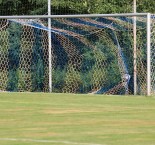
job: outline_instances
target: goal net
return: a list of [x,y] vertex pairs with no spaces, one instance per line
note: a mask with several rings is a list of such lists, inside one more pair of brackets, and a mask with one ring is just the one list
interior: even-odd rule
[[[51,40],[52,46],[51,50],[52,62],[52,91],[60,93],[62,92],[67,93],[84,93],[107,94],[134,94],[134,85],[138,86],[137,87],[137,94],[146,94],[147,90],[147,50],[146,43],[147,28],[146,17],[137,17],[137,35],[136,52],[134,51],[133,32],[133,18],[131,17],[121,16],[123,17],[109,17],[77,18],[51,18],[52,24],[50,30],[47,26],[48,20],[44,18],[32,19],[0,19],[0,91],[8,91],[49,92],[49,43],[48,34],[51,33]],[[151,89],[153,92],[155,76],[154,71],[155,55],[151,53]],[[151,44],[152,48],[151,52],[155,49],[154,40],[154,32],[155,27],[153,18],[152,16],[151,35]],[[137,79],[135,85],[134,82],[134,72]],[[136,60],[136,68],[134,71],[134,60]],[[134,58],[134,53],[136,54],[136,58]]]

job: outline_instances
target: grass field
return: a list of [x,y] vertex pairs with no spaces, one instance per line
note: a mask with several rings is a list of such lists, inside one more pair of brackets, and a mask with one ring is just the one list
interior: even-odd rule
[[155,145],[155,97],[137,97],[130,96],[126,97],[120,96],[87,95],[63,94],[56,94],[34,93],[0,93],[0,145]]

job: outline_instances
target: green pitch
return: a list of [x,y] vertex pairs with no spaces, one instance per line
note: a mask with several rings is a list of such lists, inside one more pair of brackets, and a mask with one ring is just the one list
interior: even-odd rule
[[131,96],[127,97],[119,96],[90,95],[59,94],[30,93],[0,93],[0,145],[155,145],[155,97],[135,97]]

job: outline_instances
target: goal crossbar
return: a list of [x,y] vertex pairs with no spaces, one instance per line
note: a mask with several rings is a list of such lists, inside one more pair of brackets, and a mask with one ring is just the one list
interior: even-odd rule
[[118,14],[88,14],[72,15],[26,15],[10,16],[0,16],[0,19],[30,19],[45,18],[83,18],[98,17],[116,17],[127,16],[131,17],[136,16],[146,16],[149,14],[147,13],[122,13]]

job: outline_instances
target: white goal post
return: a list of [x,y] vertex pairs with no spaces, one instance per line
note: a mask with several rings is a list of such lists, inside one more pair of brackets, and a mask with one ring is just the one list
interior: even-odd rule
[[[66,19],[69,19],[73,21],[67,23],[70,24],[72,23],[73,26],[69,28],[66,27],[66,29],[64,28],[60,29],[56,28],[56,24],[52,25],[50,21],[49,25],[47,26],[48,36],[48,41],[51,41],[50,39],[55,39],[51,35],[51,31],[54,32],[55,32],[55,37],[60,41],[55,43],[57,44],[55,45],[61,45],[61,47],[65,47],[65,51],[70,51],[68,50],[67,50],[70,44],[73,48],[74,47],[76,46],[72,46],[75,40],[72,40],[74,38],[70,38],[75,36],[76,38],[76,39],[80,40],[80,43],[84,43],[83,41],[85,41],[85,44],[85,45],[92,47],[93,51],[97,48],[95,47],[100,47],[101,43],[100,45],[97,41],[95,44],[99,46],[91,46],[90,45],[92,45],[92,41],[89,45],[89,42],[87,42],[87,40],[81,40],[83,39],[82,36],[83,36],[82,33],[84,33],[84,31],[89,31],[85,29],[88,29],[88,26],[91,31],[91,32],[88,33],[92,35],[96,33],[98,33],[98,31],[102,31],[103,30],[103,27],[101,28],[101,24],[104,22],[95,21],[96,19],[86,21],[86,19],[91,18],[107,18],[109,19],[104,21],[107,22],[109,23],[105,26],[111,27],[111,24],[114,22],[110,23],[109,22],[113,20],[113,18],[117,18],[118,17],[123,19],[124,17],[128,17],[132,19],[134,17],[142,17],[146,20],[145,24],[146,23],[146,40],[145,39],[146,45],[146,52],[145,52],[147,57],[146,60],[147,61],[146,66],[146,85],[142,84],[144,85],[141,87],[142,86],[138,87],[141,88],[146,87],[146,92],[141,94],[145,94],[149,96],[154,93],[155,86],[154,81],[154,75],[152,71],[155,71],[154,67],[151,66],[155,63],[153,62],[152,64],[152,61],[155,61],[151,59],[152,55],[151,53],[153,53],[151,49],[151,44],[152,46],[151,39],[155,38],[151,35],[151,26],[152,28],[151,19],[151,14],[149,13],[126,13],[122,14],[94,14],[72,15],[29,15],[13,16],[0,16],[0,21],[5,20],[9,21],[10,20],[17,20],[20,24],[20,20],[25,19],[23,20],[37,19],[39,20],[44,18],[46,24],[46,20],[45,19],[49,19],[53,20],[53,19],[57,21],[57,22],[54,23],[60,23],[58,24],[61,25],[60,22],[63,22],[63,25],[66,25],[67,24]],[[93,73],[94,81],[96,81],[96,84],[94,84],[95,87],[93,88],[92,86],[88,87],[89,88],[91,87],[91,89],[88,89],[88,92],[96,93],[96,92],[100,93],[106,92],[108,94],[115,94],[113,90],[114,87],[114,90],[119,89],[119,91],[121,86],[122,88],[122,83],[124,83],[123,86],[124,86],[125,90],[125,94],[130,94],[129,92],[130,92],[128,87],[130,87],[125,83],[129,83],[128,82],[130,78],[125,81],[124,81],[120,84],[114,86],[105,91],[102,91],[102,86],[101,79],[103,79],[104,78],[103,73],[100,78],[94,77],[95,75],[96,77],[98,72],[99,74],[99,71],[102,73],[103,70],[100,70],[100,67],[100,66],[103,66],[98,63],[101,63],[101,61],[102,60],[102,64],[106,62],[103,62],[105,58],[104,58],[95,52],[94,55],[98,55],[98,58],[102,59],[99,61],[96,59],[92,60],[88,60],[94,63],[94,66],[92,67],[93,69],[89,71],[93,71],[98,64],[98,68],[96,68],[96,70],[98,69],[98,71]],[[70,70],[64,75],[71,74],[64,80],[68,82],[64,82],[65,85],[62,87],[64,87],[62,92],[76,93],[77,90],[81,90],[78,92],[83,92],[78,86],[79,85],[84,85],[81,82],[82,78],[80,78],[81,71],[80,73],[79,68],[83,64],[78,65],[80,66],[75,66],[78,67],[78,72],[76,75],[76,70],[74,69],[73,71],[70,67]],[[56,61],[54,59],[58,57],[56,56],[54,57],[52,56],[53,50],[51,50],[53,46],[52,46],[51,42],[49,42],[48,45],[51,45],[48,50],[49,53],[48,58],[49,62],[48,63],[48,71],[49,69],[48,78],[49,86],[48,91],[50,92],[53,90],[52,87],[54,84],[52,83],[54,83],[52,79],[53,79],[52,75],[53,71],[52,65],[53,66],[52,62],[52,61]],[[119,65],[125,63],[123,62],[124,56],[122,54],[124,50],[123,51],[120,45],[120,47],[115,54],[119,57],[118,62]],[[71,86],[67,84],[67,83],[71,83],[73,83],[69,80],[68,79],[72,77],[73,73],[75,73],[75,77],[80,80],[78,81],[80,82],[73,84],[75,85]],[[83,61],[81,57],[85,57],[83,56],[87,54],[78,55],[79,52],[73,52],[75,51],[74,49],[72,53],[75,53],[77,58],[77,59],[74,63],[77,61],[77,63],[81,63],[81,61]],[[121,72],[123,75],[127,75],[128,76],[126,69],[127,68],[122,68],[125,66],[121,66],[121,68],[119,68],[119,70],[122,69]],[[76,57],[75,56],[71,56],[71,54],[69,54],[68,57],[68,61],[71,61],[72,57]],[[98,37],[104,33],[99,33],[101,34],[97,34],[97,36],[94,36],[93,35],[94,39],[99,39],[96,37]],[[78,34],[74,32],[78,29],[80,29],[81,33],[81,34]],[[0,90],[2,90],[7,91],[6,87],[2,87],[3,85],[1,86]],[[120,24],[122,24],[121,29],[126,25],[126,27],[128,26],[120,21]],[[68,29],[75,29],[72,27],[76,27],[76,29],[70,33]],[[1,64],[1,66],[0,71],[3,72],[3,64]],[[5,78],[7,76],[3,75],[6,76],[2,78],[0,78],[1,83],[3,83],[2,79],[6,79]],[[5,33],[1,25],[0,27],[0,32],[2,29],[4,34]],[[23,29],[27,29],[28,30],[26,31],[31,31],[30,30],[27,25],[27,28],[26,27]],[[117,41],[116,41],[110,46],[115,45],[116,45]],[[62,34],[65,36],[58,36],[58,34]],[[98,61],[97,63],[93,62],[93,61],[96,60]],[[80,23],[77,24],[77,18]],[[117,40],[118,35],[114,38]],[[25,38],[21,40],[24,41],[25,41],[26,38]],[[22,89],[18,91],[24,91],[24,89]],[[58,19],[62,20],[58,22],[57,20]],[[25,37],[24,34],[20,34],[24,37]],[[142,69],[139,65],[139,70]],[[142,78],[141,80],[145,81],[145,79]],[[27,24],[27,22],[25,22],[25,27]],[[93,80],[91,80],[92,85],[93,84]],[[119,25],[119,21],[118,19],[117,22]],[[129,27],[128,30],[123,30],[125,31],[129,31]],[[76,18],[76,20],[72,20],[72,19]],[[9,39],[9,36],[7,36],[7,39]],[[107,38],[108,36],[104,37],[102,38]],[[1,37],[0,40],[1,41],[3,41]],[[63,38],[63,42],[59,42],[61,41]],[[122,76],[122,79],[124,79],[124,76]],[[97,83],[101,83],[98,85],[97,87]],[[87,93],[87,91],[83,91],[85,92],[83,93]],[[74,88],[78,88],[79,89],[72,89]],[[30,36],[33,38],[34,38],[34,36]],[[96,27],[97,28],[92,28],[92,27]],[[28,35],[32,35],[34,34],[30,34]],[[110,40],[107,41],[111,41],[111,38]],[[118,43],[117,46],[119,47]],[[73,67],[69,65],[71,64],[68,65],[71,67]],[[105,72],[107,73],[106,69]],[[85,21],[83,19],[84,17]],[[9,27],[9,26],[10,25],[6,26]],[[52,27],[50,26],[51,24],[52,26]],[[108,46],[108,44],[105,45]],[[69,58],[70,55],[71,58]],[[144,60],[140,61],[143,62],[143,61]],[[55,62],[53,62],[53,63],[57,63]],[[86,80],[85,83],[87,83]],[[66,87],[68,85],[68,86],[66,89]],[[34,90],[32,90],[32,91],[36,91]],[[36,32],[39,33],[41,32]],[[73,41],[72,43],[71,40]],[[26,42],[21,42],[24,43]],[[104,43],[106,42],[101,42]],[[73,81],[74,83],[74,78]],[[5,84],[7,83],[6,81]],[[132,84],[135,85],[137,84]],[[131,94],[134,92],[134,89],[133,92]],[[58,92],[60,91],[55,91]],[[125,19],[124,21],[126,21]],[[0,24],[2,25],[4,24]],[[32,31],[34,31],[33,29]],[[106,31],[108,31],[107,29]],[[116,31],[118,31],[117,29]],[[92,39],[91,37],[90,39]],[[70,40],[68,40],[69,38]],[[45,41],[44,39],[43,41]],[[100,41],[102,41],[101,39]],[[9,47],[8,45],[7,47]],[[107,49],[106,51],[108,51]],[[45,57],[44,55],[43,57]],[[109,59],[108,57],[107,59]],[[72,65],[74,65],[73,63]],[[143,71],[145,71],[144,69]],[[31,88],[30,90],[31,92]],[[143,21],[144,23],[144,20]],[[25,33],[26,35],[26,32]],[[86,37],[86,34],[85,35]],[[67,43],[69,44],[66,44]],[[7,62],[8,64],[8,61]],[[5,70],[6,72],[6,69]],[[47,89],[46,90],[47,92]]]

